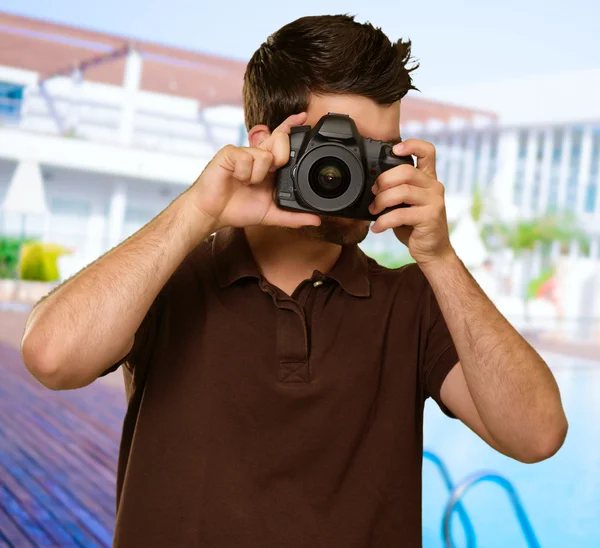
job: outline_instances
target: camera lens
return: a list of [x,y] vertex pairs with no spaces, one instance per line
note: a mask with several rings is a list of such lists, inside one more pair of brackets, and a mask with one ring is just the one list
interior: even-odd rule
[[338,158],[330,157],[325,157],[316,162],[312,167],[309,174],[309,182],[312,189],[316,194],[324,198],[337,198],[346,192],[350,184],[350,173],[346,164]]
[[354,205],[365,188],[365,175],[363,167],[358,157],[344,145],[330,143],[316,146],[303,155],[297,165],[297,169],[292,171],[296,196],[299,202],[308,209],[326,213],[332,213],[339,212]]

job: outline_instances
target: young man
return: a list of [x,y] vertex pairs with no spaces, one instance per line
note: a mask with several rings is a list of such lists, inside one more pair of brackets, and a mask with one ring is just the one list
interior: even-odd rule
[[442,184],[437,180],[433,145],[410,139],[395,148],[398,155],[416,155],[418,166],[399,166],[380,176],[374,189],[373,214],[405,201],[412,206],[381,215],[371,228],[376,233],[391,228],[418,263],[390,271],[366,257],[356,246],[368,233],[370,223],[282,211],[273,202],[274,171],[288,162],[290,127],[315,124],[327,112],[350,114],[363,136],[388,141],[399,141],[400,100],[411,87],[410,42],[391,43],[381,31],[345,16],[302,18],[278,30],[252,57],[244,79],[244,104],[251,147],[228,146],[218,152],[195,183],[152,222],[64,284],[36,306],[28,321],[22,347],[25,365],[45,385],[56,390],[81,387],[123,363],[129,404],[125,419],[118,474],[117,547],[328,548],[414,546],[421,545],[421,472],[423,407],[427,397],[433,397],[447,415],[457,417],[498,451],[526,463],[551,457],[563,443],[567,426],[555,380],[543,360],[500,314],[465,269],[449,243]]

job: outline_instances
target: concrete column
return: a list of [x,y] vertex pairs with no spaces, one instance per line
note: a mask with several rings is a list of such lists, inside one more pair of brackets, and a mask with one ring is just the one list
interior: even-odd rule
[[579,246],[576,240],[574,240],[570,242],[568,255],[570,259],[575,259],[579,258],[580,254],[580,251]]
[[513,267],[512,278],[513,295],[519,298],[523,298],[526,289],[526,285],[527,281],[525,275],[527,269],[525,264],[526,258],[522,256],[516,260]]
[[556,240],[552,242],[551,251],[551,259],[554,264],[558,259],[560,255],[560,243]]
[[589,255],[591,259],[597,262],[598,262],[599,256],[600,242],[599,237],[595,235],[595,236],[591,237],[590,240],[590,253]]
[[52,216],[49,210],[44,216],[43,223],[43,230],[42,241],[45,243],[51,243],[51,218]]
[[119,180],[115,185],[110,200],[108,220],[108,247],[111,248],[120,243],[122,239],[127,201],[127,189],[125,183]]
[[91,215],[88,226],[89,233],[85,253],[86,263],[92,262],[108,250],[107,246],[106,231],[105,200],[99,197],[93,201]]
[[67,133],[75,134],[79,123],[80,109],[79,103],[82,95],[83,73],[77,67],[73,69],[71,79],[71,93],[69,109],[65,126]]
[[140,88],[143,62],[140,52],[132,47],[126,57],[123,85],[123,95],[122,112],[120,132],[120,143],[124,145],[131,144],[134,129],[137,95]]
[[[596,166],[590,166],[591,168],[595,167],[596,173],[595,177],[596,193],[594,208],[593,214],[595,222],[600,225],[600,153],[595,160]],[[592,156],[594,153],[594,143],[592,143]],[[588,180],[588,184],[592,181]]]

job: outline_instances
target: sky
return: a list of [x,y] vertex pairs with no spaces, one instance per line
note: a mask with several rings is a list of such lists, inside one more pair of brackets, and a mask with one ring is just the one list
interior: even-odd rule
[[433,88],[501,80],[508,78],[555,72],[567,68],[579,69],[600,68],[600,0],[552,0],[456,1],[438,0],[406,1],[306,0],[295,2],[272,1],[158,0],[103,0],[99,2],[76,0],[0,0],[0,10],[165,44],[247,60],[268,35],[286,23],[302,16],[329,13],[349,13],[382,28],[391,39],[410,38],[413,43],[413,54],[422,65],[414,75],[416,86],[425,93]]

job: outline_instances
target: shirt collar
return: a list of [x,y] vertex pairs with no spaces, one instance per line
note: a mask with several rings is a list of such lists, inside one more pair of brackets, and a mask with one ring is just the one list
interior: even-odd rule
[[259,279],[261,275],[260,271],[255,261],[243,229],[233,228],[227,228],[219,231],[215,234],[212,247],[214,260],[219,287],[224,288],[245,277],[253,277]]
[[[258,266],[255,261],[245,234],[244,230],[240,228],[227,228],[216,232],[212,246],[213,255],[219,287],[224,288],[243,278],[250,277],[260,279],[262,275]],[[338,260],[333,267],[325,276],[334,280],[349,294],[359,297],[368,297],[370,293],[370,288],[368,258],[356,244],[342,247],[342,251]]]

